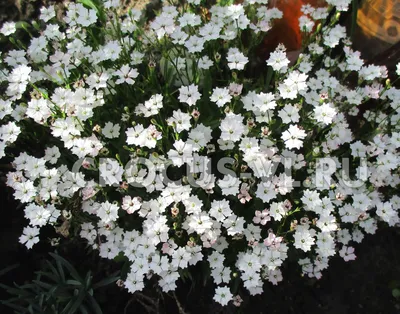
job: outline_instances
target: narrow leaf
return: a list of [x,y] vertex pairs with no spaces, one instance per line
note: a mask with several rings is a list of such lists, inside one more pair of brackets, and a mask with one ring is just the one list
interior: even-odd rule
[[118,271],[109,276],[109,277],[102,280],[94,284],[93,285],[93,289],[96,289],[110,284],[116,281],[121,277],[116,275],[120,272]]
[[78,273],[74,267],[65,259],[59,255],[52,253],[49,254],[55,259],[59,261],[62,265],[68,269],[72,277],[77,280],[81,282],[83,282],[83,280]]

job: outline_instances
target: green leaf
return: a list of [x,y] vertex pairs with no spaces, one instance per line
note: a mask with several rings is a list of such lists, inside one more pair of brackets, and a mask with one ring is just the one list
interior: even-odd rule
[[83,280],[80,276],[76,270],[67,260],[62,257],[58,255],[53,253],[48,253],[57,261],[59,261],[62,265],[68,269],[72,277],[78,281],[82,282],[83,284]]
[[43,303],[45,295],[46,294],[41,294],[39,297],[39,307],[43,307]]
[[354,38],[355,30],[357,22],[358,4],[358,0],[352,0],[352,16],[351,21],[350,38],[352,39]]
[[[56,282],[60,282],[60,275],[56,268],[49,262],[51,261],[46,260],[45,263],[46,261],[46,266],[50,269],[56,278]],[[39,273],[41,272],[36,272]]]
[[266,74],[265,88],[267,92],[269,90],[269,86],[271,82],[274,72],[273,68],[270,66],[268,66],[267,75]]
[[82,314],[89,314],[88,310],[86,308],[82,303],[80,307],[79,306],[79,310],[80,310]]
[[93,296],[89,295],[89,299],[93,310],[94,310],[95,313],[93,314],[103,314],[103,313],[99,305]]
[[31,27],[31,26],[28,22],[22,21],[20,21],[15,24],[15,25],[17,29],[23,29],[27,31],[29,30],[27,29]]
[[60,262],[56,260],[56,263],[59,275],[60,275],[60,278],[62,282],[65,282],[65,274],[62,266]]
[[47,277],[52,280],[56,282],[57,284],[59,281],[59,277],[53,274],[53,273],[41,271],[39,271],[36,273],[42,276]]
[[96,289],[110,284],[116,281],[121,277],[119,275],[118,277],[119,271],[116,271],[107,278],[104,279],[94,284],[93,285],[93,289]]
[[46,283],[43,282],[39,280],[33,280],[32,282],[36,284],[37,286],[42,287],[45,289],[49,289],[48,290],[52,288],[55,285],[53,285]]
[[20,266],[20,264],[18,263],[16,264],[14,264],[7,267],[1,270],[0,271],[0,276],[4,275],[5,274],[13,269],[14,269]]
[[233,294],[236,294],[238,291],[240,281],[240,277],[238,275],[235,279],[234,277],[233,287],[232,285],[232,290],[231,290]]
[[14,309],[15,310],[22,311],[22,313],[27,313],[27,308],[22,306],[19,306],[19,305],[6,302],[1,302],[5,305],[9,307]]
[[86,285],[86,289],[89,289],[90,285],[91,287],[92,277],[90,269],[86,275],[85,280]]
[[76,280],[70,279],[71,280],[68,280],[67,279],[66,284],[78,286],[82,286],[82,283],[81,282]]
[[31,294],[30,292],[20,288],[20,287],[15,288],[6,286],[7,285],[0,284],[0,287],[4,289],[10,294],[24,296],[30,296]]
[[76,312],[81,305],[86,295],[86,290],[83,288],[82,287],[79,291],[78,295],[74,302],[72,306],[67,313],[70,314],[72,314],[76,313]]

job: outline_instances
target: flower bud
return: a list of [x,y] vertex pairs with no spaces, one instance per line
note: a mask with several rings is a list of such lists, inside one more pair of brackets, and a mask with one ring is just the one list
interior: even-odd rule
[[100,125],[97,124],[93,127],[92,131],[95,132],[100,133],[101,132],[101,128]]
[[191,114],[192,116],[195,120],[196,121],[199,119],[200,113],[197,109],[194,109]]

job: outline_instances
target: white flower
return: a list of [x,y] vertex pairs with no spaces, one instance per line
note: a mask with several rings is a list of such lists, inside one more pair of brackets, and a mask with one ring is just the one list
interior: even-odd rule
[[129,145],[143,146],[145,141],[146,136],[143,125],[139,124],[138,124],[133,128],[128,128],[126,131],[127,138],[126,143]]
[[274,218],[276,221],[280,221],[286,213],[284,207],[283,202],[275,202],[271,203],[269,212],[270,216]]
[[228,54],[227,58],[228,62],[228,66],[231,70],[235,69],[239,70],[243,70],[245,66],[248,62],[248,58],[244,56],[244,54],[240,52],[237,48],[231,48],[228,50]]
[[128,291],[133,294],[136,291],[140,291],[144,288],[143,275],[137,274],[134,272],[130,272],[127,277],[124,283],[124,287],[127,288]]
[[179,247],[173,252],[172,256],[172,260],[171,265],[176,268],[186,268],[190,259],[191,259],[191,255],[185,248],[181,247]]
[[254,102],[255,107],[256,107],[261,111],[259,112],[265,113],[269,110],[270,110],[274,109],[277,105],[277,104],[274,99],[274,95],[271,93],[265,93],[261,92],[261,93],[255,95]]
[[326,2],[330,5],[331,5],[335,6],[338,11],[347,11],[349,6],[352,1],[353,0],[326,0]]
[[124,196],[121,207],[124,210],[129,214],[131,214],[139,210],[140,209],[142,204],[139,198],[138,197]]
[[28,181],[20,182],[16,182],[14,187],[15,191],[14,194],[14,198],[19,200],[23,203],[27,203],[31,201],[36,195],[36,189],[32,181],[26,180]]
[[282,133],[282,138],[285,142],[285,144],[286,148],[290,149],[295,148],[299,149],[301,148],[303,143],[302,141],[306,136],[306,132],[298,127],[297,125],[290,125],[288,130]]
[[170,35],[174,32],[176,25],[175,27],[174,18],[164,12],[162,14],[158,16],[150,23],[150,27],[154,30],[157,35],[158,39],[161,39],[165,34]]
[[189,227],[188,233],[195,232],[201,235],[202,234],[211,229],[213,222],[209,216],[206,212],[202,212],[198,213],[195,213],[191,215],[188,216],[187,221]]
[[215,291],[214,300],[219,303],[223,306],[225,306],[232,300],[233,296],[228,287],[217,287],[217,288]]
[[226,229],[228,235],[232,236],[243,233],[244,229],[244,225],[245,221],[242,217],[238,217],[235,215],[231,215],[226,219],[224,220],[223,225]]
[[315,108],[314,109],[314,116],[317,121],[323,123],[324,125],[328,125],[332,123],[333,118],[336,116],[337,112],[335,108],[330,104],[325,103]]
[[193,145],[193,151],[197,152],[198,151],[202,148],[206,146],[208,142],[212,139],[211,132],[212,134],[212,129],[209,127],[207,127],[202,124],[198,124],[195,128],[190,131],[188,137],[188,143]]
[[354,248],[352,247],[343,246],[343,247],[339,252],[340,256],[347,262],[347,261],[354,260],[356,259],[356,255],[354,253]]
[[185,42],[185,46],[187,49],[189,53],[201,52],[202,51],[204,47],[205,39],[201,37],[193,35],[194,36],[190,36],[188,40]]
[[120,125],[118,124],[114,124],[110,122],[106,122],[105,126],[102,129],[102,133],[105,137],[110,139],[114,138],[118,138],[120,134]]
[[41,14],[40,15],[40,19],[41,19],[45,22],[47,22],[54,17],[55,17],[56,13],[55,12],[54,6],[53,6],[46,7],[42,7],[40,10]]
[[174,146],[176,150],[172,149],[168,151],[168,158],[172,160],[173,164],[174,165],[179,167],[183,165],[186,162],[190,162],[192,159],[193,147],[192,145],[182,141],[183,140],[178,140],[172,145]]
[[41,227],[47,224],[48,221],[51,216],[51,211],[48,209],[38,205],[32,203],[25,207],[25,217],[30,220],[30,225],[34,226],[38,226]]
[[21,132],[21,131],[20,127],[17,126],[15,122],[10,121],[8,124],[0,126],[0,140],[7,144],[10,144],[16,141],[18,137],[18,136]]
[[272,199],[276,198],[277,194],[277,193],[274,188],[274,187],[269,180],[268,182],[260,182],[260,183],[257,188],[256,195],[259,198],[265,203],[267,203],[271,201]]
[[168,126],[169,125],[170,125],[174,127],[177,133],[181,133],[184,130],[190,130],[191,126],[191,116],[188,114],[183,112],[179,109],[173,112],[173,116],[167,119]]
[[214,217],[217,221],[222,222],[228,217],[232,215],[233,213],[227,200],[223,200],[219,201],[215,200],[211,203],[211,207],[209,211],[210,216]]
[[200,58],[198,64],[198,68],[201,69],[206,70],[213,66],[213,62],[208,56],[204,56]]
[[28,102],[28,107],[26,113],[27,116],[31,118],[37,123],[43,124],[51,115],[50,104],[46,99],[40,98],[42,99],[33,99]]
[[397,211],[393,209],[393,208],[390,202],[379,202],[376,207],[377,207],[376,214],[391,226],[393,226],[397,223],[399,222],[399,217]]
[[97,216],[101,219],[103,223],[109,223],[117,220],[118,216],[118,209],[119,209],[118,205],[105,201],[107,202],[102,203],[100,207],[97,212]]
[[288,104],[287,104],[278,112],[278,116],[282,119],[283,123],[295,123],[299,122],[300,117],[298,108],[292,105]]
[[124,170],[120,165],[118,161],[110,158],[102,158],[99,167],[99,173],[101,177],[106,185],[118,185],[122,180],[122,175],[124,172]]
[[12,103],[11,101],[7,101],[2,99],[0,99],[0,120],[1,120],[7,115],[11,114],[13,112]]
[[211,101],[216,103],[218,107],[222,107],[225,104],[230,102],[232,98],[232,97],[229,93],[229,89],[227,88],[220,88],[216,87],[215,89],[214,87],[213,93],[210,98]]
[[243,116],[234,114],[232,113],[228,113],[225,119],[221,122],[220,127],[221,131],[222,131],[221,135],[221,139],[225,141],[231,141],[235,142],[240,140],[241,137],[245,130],[245,127],[242,122],[243,120]]
[[133,85],[135,82],[134,78],[135,79],[138,77],[139,73],[137,70],[138,69],[131,69],[129,65],[125,64],[126,65],[122,65],[121,68],[113,73],[114,76],[118,76],[118,78],[115,82],[115,84],[119,84],[126,83],[130,85]]
[[20,236],[19,241],[21,244],[25,244],[28,249],[31,249],[33,245],[39,242],[39,235],[40,229],[37,227],[33,227],[27,226],[29,227],[25,227],[23,231],[23,234]]
[[178,96],[179,101],[187,104],[191,106],[195,105],[197,101],[201,98],[201,95],[198,90],[198,86],[192,84],[188,86],[182,86],[179,90],[179,98]]
[[16,29],[16,23],[14,22],[5,22],[0,30],[0,34],[1,33],[6,36],[8,36],[14,33],[15,33]]
[[301,31],[311,32],[315,24],[315,22],[311,20],[311,19],[306,16],[301,16],[299,19],[299,26]]
[[276,50],[270,54],[270,58],[266,61],[268,65],[272,67],[274,71],[284,72],[287,68],[290,62],[288,58],[287,57],[285,52],[281,50]]
[[297,226],[296,231],[294,235],[295,242],[294,243],[294,247],[295,247],[302,250],[306,252],[311,250],[311,246],[315,243],[315,231],[312,229],[308,229],[308,226],[304,226],[300,225],[301,226]]
[[56,164],[58,159],[59,157],[60,159],[61,154],[58,148],[59,147],[54,146],[52,147],[50,147],[46,148],[45,153],[44,159],[51,164]]
[[240,180],[237,178],[230,175],[225,175],[223,179],[218,180],[218,186],[221,188],[223,196],[224,195],[236,195],[239,191]]

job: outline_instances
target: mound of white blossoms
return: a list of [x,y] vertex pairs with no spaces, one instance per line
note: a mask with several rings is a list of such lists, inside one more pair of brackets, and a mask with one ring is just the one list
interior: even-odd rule
[[[296,64],[290,67],[284,46],[280,45],[258,71],[254,71],[257,48],[276,18],[283,16],[276,8],[268,9],[264,1],[246,1],[242,4],[210,7],[207,13],[198,0],[190,0],[182,7],[165,5],[153,20],[147,21],[134,9],[122,17],[117,16],[118,1],[108,1],[99,6],[88,7],[70,3],[61,20],[56,20],[54,7],[42,8],[40,19],[32,24],[6,22],[0,31],[15,48],[2,52],[0,78],[2,93],[0,101],[0,157],[12,158],[15,171],[8,173],[7,184],[15,190],[14,197],[22,203],[29,224],[22,232],[20,242],[30,248],[39,241],[41,228],[49,224],[65,237],[82,236],[103,258],[123,260],[130,265],[129,272],[121,275],[125,286],[132,293],[142,289],[147,282],[156,280],[164,292],[174,290],[178,279],[201,262],[203,278],[210,275],[217,288],[214,300],[224,305],[233,300],[240,305],[237,287],[244,286],[252,295],[262,293],[265,280],[275,284],[282,280],[282,269],[290,252],[298,262],[306,275],[320,278],[330,259],[338,253],[346,261],[356,259],[353,244],[361,241],[366,233],[374,234],[379,224],[397,225],[400,199],[397,195],[400,138],[399,127],[400,91],[390,85],[385,67],[365,65],[358,52],[352,51],[344,27],[337,25],[337,15],[328,17],[328,9],[303,7],[304,16],[299,21],[302,29],[310,31],[319,24]],[[350,1],[328,1],[336,11],[346,10]],[[26,45],[16,36],[25,32],[31,37]],[[367,100],[374,103],[368,110],[363,105]]]

